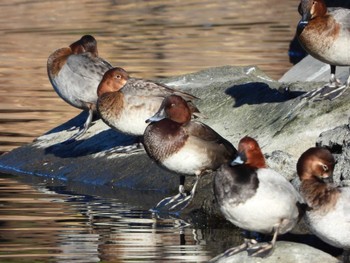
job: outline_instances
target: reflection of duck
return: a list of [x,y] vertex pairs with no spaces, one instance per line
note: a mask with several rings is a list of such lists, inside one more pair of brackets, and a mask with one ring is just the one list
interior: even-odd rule
[[64,101],[77,108],[89,111],[89,115],[81,130],[70,139],[74,139],[84,134],[89,127],[91,123],[97,99],[97,95],[96,91],[104,73],[112,67],[109,63],[98,56],[97,43],[94,37],[89,35],[84,35],[81,39],[75,42],[68,47],[58,49],[49,56],[47,64],[48,76],[56,92]]
[[308,53],[319,60],[330,65],[331,71],[330,84],[317,93],[320,93],[323,98],[335,99],[343,93],[346,87],[350,86],[350,74],[345,86],[340,84],[335,76],[336,66],[350,66],[350,22],[350,10],[343,8],[337,8],[331,11],[327,11],[326,3],[322,0],[301,0],[299,7],[299,11],[302,17],[298,25],[297,34],[299,40],[301,44]]
[[[200,176],[209,170],[215,170],[222,164],[230,161],[236,153],[236,149],[226,140],[208,126],[200,122],[195,121],[191,121],[191,110],[185,100],[178,95],[172,95],[165,98],[158,111],[154,116],[148,119],[151,123],[144,132],[144,146],[149,156],[159,164],[164,167],[181,175],[180,181],[179,194],[173,198],[165,199],[158,204],[157,207],[168,206],[173,205],[174,209],[178,205],[182,204],[184,206],[188,204],[193,197]],[[185,195],[183,183],[184,184],[184,175],[197,175],[197,180],[189,196]],[[177,197],[180,200],[176,201]]]
[[250,255],[264,257],[271,253],[276,241],[278,234],[283,234],[291,230],[296,224],[299,218],[299,210],[302,199],[298,193],[286,178],[271,169],[267,168],[264,157],[258,144],[253,138],[245,137],[239,142],[238,151],[238,156],[230,165],[224,164],[217,170],[214,181],[214,192],[220,208],[226,219],[242,229],[270,234],[274,233],[271,243],[263,244],[256,244],[256,240],[247,240],[240,246],[232,248],[224,254],[235,254],[243,250],[247,250]]
[[[189,101],[196,99],[196,97],[190,94],[178,90],[172,89],[164,85],[147,80],[134,78],[131,78],[123,68],[113,68],[105,73],[101,82],[98,87],[98,97],[97,109],[102,119],[111,127],[123,133],[138,136],[142,136],[147,126],[146,120],[156,113],[165,97],[171,94],[176,94]],[[200,112],[193,105],[192,110],[196,112]]]
[[297,171],[301,181],[300,192],[311,209],[306,212],[306,220],[312,232],[321,239],[327,243],[334,246],[345,250],[344,257],[344,261],[349,262],[350,238],[350,187],[336,187],[324,180],[331,180],[335,164],[335,159],[327,149],[314,147],[309,149],[302,154],[297,163]]

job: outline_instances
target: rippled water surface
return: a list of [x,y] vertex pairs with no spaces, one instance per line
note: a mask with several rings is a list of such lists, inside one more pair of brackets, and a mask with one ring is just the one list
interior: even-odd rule
[[[42,180],[38,178],[0,176],[0,262],[138,262],[205,262],[216,255],[229,246],[241,241],[236,229],[230,228],[215,229],[200,225],[194,226],[185,221],[174,218],[158,218],[148,211],[150,197],[145,195],[140,197],[138,193],[130,193],[122,194],[110,189],[88,189],[81,187],[66,187],[59,182]],[[229,242],[220,239],[224,234],[232,237]],[[88,195],[85,191],[93,191],[96,195]],[[136,202],[137,198],[141,198],[147,202]],[[95,193],[103,193],[104,199]],[[119,195],[124,197],[118,199],[114,197]],[[130,202],[125,202],[126,197]]]
[[73,0],[1,0],[0,8],[0,153],[30,141],[34,138],[76,115],[80,111],[63,102],[53,90],[46,75],[46,59],[55,50],[68,45],[87,33],[95,36],[99,45],[99,54],[114,65],[122,66],[134,76],[149,78],[164,77],[197,71],[205,68],[226,65],[257,65],[273,78],[278,79],[290,66],[288,55],[288,48],[294,34],[299,15],[296,10],[297,0],[251,0],[247,1],[229,0],[212,1],[204,0],[173,1],[111,0],[98,1],[84,0],[77,1]]

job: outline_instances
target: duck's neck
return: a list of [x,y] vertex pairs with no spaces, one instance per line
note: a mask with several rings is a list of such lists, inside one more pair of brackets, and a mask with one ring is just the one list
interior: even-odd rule
[[324,182],[316,177],[311,177],[310,179],[306,179],[301,182],[300,190],[303,196],[309,207],[316,210],[323,212],[327,212],[331,210],[335,205],[339,196],[340,190],[332,185]]
[[102,115],[109,116],[118,116],[121,112],[123,108],[124,105],[123,100],[124,95],[120,92],[105,92],[99,97],[98,101],[97,106]]
[[337,37],[339,34],[340,30],[340,26],[334,18],[328,14],[322,16],[318,16],[313,19],[309,21],[309,23],[307,27],[308,30],[316,31],[318,34],[329,37]]

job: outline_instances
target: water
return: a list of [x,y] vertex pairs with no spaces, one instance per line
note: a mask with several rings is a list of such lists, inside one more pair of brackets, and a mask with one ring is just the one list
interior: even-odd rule
[[[242,241],[238,230],[233,227],[224,224],[220,227],[210,228],[204,225],[189,224],[185,221],[175,218],[158,218],[147,210],[149,198],[144,195],[142,199],[147,201],[132,203],[133,198],[128,198],[129,192],[121,195],[130,202],[114,198],[119,195],[111,189],[85,186],[63,185],[60,181],[46,180],[42,178],[12,177],[0,174],[0,262],[116,262],[205,262],[223,251],[221,250]],[[94,191],[95,195],[88,194]],[[230,238],[221,238],[226,235]]]
[[68,45],[87,33],[94,35],[98,42],[100,55],[116,66],[122,66],[134,76],[148,78],[167,77],[197,71],[205,68],[226,65],[257,65],[273,78],[277,79],[292,66],[289,62],[288,49],[295,32],[295,27],[299,17],[296,0],[256,0],[244,1],[222,0],[218,1],[200,0],[176,1],[115,0],[103,1],[79,0],[49,0],[1,0],[0,6],[0,153],[7,151],[31,141],[36,137],[78,114],[79,110],[64,103],[53,90],[47,76],[46,69],[47,57],[55,50]]

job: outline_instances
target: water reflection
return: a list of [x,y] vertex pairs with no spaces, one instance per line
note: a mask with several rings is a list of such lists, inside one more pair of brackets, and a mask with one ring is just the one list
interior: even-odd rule
[[198,0],[181,1],[107,0],[102,1],[48,0],[2,0],[0,4],[0,125],[0,153],[30,141],[34,138],[75,116],[80,111],[63,102],[53,90],[46,75],[46,62],[48,55],[58,48],[66,46],[87,33],[95,35],[99,43],[100,55],[115,65],[124,67],[135,76],[149,78],[172,76],[196,71],[210,67],[226,65],[257,65],[272,77],[278,79],[290,66],[287,51],[300,15],[296,11],[296,1],[259,0],[243,1],[224,0],[220,1]]
[[[0,175],[0,227],[1,231],[0,242],[0,262],[40,261],[69,262],[134,262],[142,260],[144,262],[206,262],[215,255],[223,251],[226,245],[242,242],[238,231],[234,227],[216,229],[218,228],[194,227],[177,218],[160,218],[155,216],[142,207],[142,201],[138,206],[129,204],[118,199],[96,197],[89,195],[79,195],[73,192],[60,182],[52,181],[44,181],[38,178],[12,177]],[[222,239],[223,233],[232,232],[229,241]],[[36,187],[29,186],[30,181]]]

